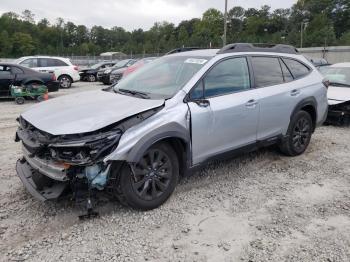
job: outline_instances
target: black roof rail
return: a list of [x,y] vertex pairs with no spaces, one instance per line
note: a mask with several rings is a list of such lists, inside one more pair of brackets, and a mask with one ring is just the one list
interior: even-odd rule
[[167,55],[177,53],[192,51],[197,50],[201,50],[204,48],[198,47],[180,47],[182,48],[177,48],[172,50],[165,54]]
[[239,43],[233,43],[235,44],[230,44],[223,47],[223,48],[219,50],[217,54],[231,53],[240,52],[273,52],[280,53],[295,54],[299,54],[298,50],[294,47],[290,45],[278,44],[265,44]]

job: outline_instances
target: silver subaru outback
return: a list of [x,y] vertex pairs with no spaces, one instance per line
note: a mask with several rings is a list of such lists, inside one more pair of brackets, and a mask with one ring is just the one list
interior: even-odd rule
[[284,45],[268,46],[257,46],[250,44],[231,44],[219,50],[212,49],[183,52],[164,56],[143,67],[107,90],[92,91],[64,96],[35,105],[18,118],[19,125],[16,135],[16,141],[21,141],[24,156],[16,164],[17,173],[28,191],[36,198],[43,201],[57,198],[69,192],[76,196],[80,190],[95,191],[103,190],[123,203],[137,209],[146,210],[156,208],[165,202],[173,192],[181,176],[211,160],[273,144],[277,144],[282,152],[289,156],[297,156],[305,151],[316,127],[324,122],[327,112],[327,87],[322,77],[312,64],[292,47]]

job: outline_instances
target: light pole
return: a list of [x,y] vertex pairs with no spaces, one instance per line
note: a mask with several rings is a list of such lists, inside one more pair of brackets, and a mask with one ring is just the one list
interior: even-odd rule
[[301,35],[300,48],[303,48],[303,38],[304,32],[303,32],[306,28],[308,24],[308,20],[303,20],[301,23]]
[[225,0],[225,6],[224,21],[224,33],[223,42],[223,46],[225,46],[227,42],[227,10],[228,0]]

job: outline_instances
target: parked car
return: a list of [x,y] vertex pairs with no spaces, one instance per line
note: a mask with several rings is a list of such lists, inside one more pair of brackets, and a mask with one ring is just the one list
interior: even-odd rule
[[350,63],[339,63],[328,67],[321,71],[325,77],[329,82],[328,94],[328,98],[329,110],[328,114],[327,123],[336,124],[350,124]]
[[138,60],[132,59],[127,59],[119,62],[112,67],[104,71],[100,79],[101,82],[103,82],[103,84],[107,85],[118,82],[122,77],[123,73],[126,69],[127,68],[135,63]]
[[322,58],[317,58],[319,59],[313,58],[308,58],[313,64],[316,68],[320,69],[320,68],[329,66],[331,65],[326,59]]
[[[123,78],[130,74],[134,72],[143,66],[155,60],[158,57],[147,57],[149,58],[144,58],[139,60],[135,63],[127,68],[123,73],[122,78]],[[120,78],[119,81],[121,80]]]
[[79,81],[80,77],[78,71],[78,67],[72,64],[68,58],[57,57],[43,56],[28,56],[26,57],[22,57],[15,61],[16,63],[40,72],[54,73],[58,80],[61,88],[70,88],[73,82]]
[[94,65],[89,68],[84,69],[79,72],[81,82],[82,81],[86,81],[93,82],[97,81],[97,74],[102,72],[106,69],[111,67],[115,65],[118,62],[113,61],[111,62],[104,62],[98,63]]
[[[263,48],[248,44],[231,44],[219,50],[211,49],[185,52],[164,56],[141,68],[107,91],[100,90],[80,93],[78,100],[75,94],[47,101],[21,114],[15,140],[23,143],[23,158],[17,162],[16,170],[24,185],[33,196],[41,200],[56,199],[67,189],[79,190],[88,184],[88,190],[106,190],[125,204],[137,209],[146,210],[158,207],[166,201],[174,190],[180,177],[211,160],[255,149],[259,147],[277,144],[282,152],[289,156],[298,156],[306,150],[316,127],[322,124],[327,114],[327,90],[322,76],[312,64],[291,46],[279,45]],[[91,203],[91,199],[87,197],[87,203]]]
[[43,85],[47,86],[49,92],[55,92],[59,90],[59,83],[56,79],[55,75],[50,73],[41,73],[25,67],[21,66],[17,64],[5,63],[0,63],[0,97],[11,97],[11,86],[16,86]]

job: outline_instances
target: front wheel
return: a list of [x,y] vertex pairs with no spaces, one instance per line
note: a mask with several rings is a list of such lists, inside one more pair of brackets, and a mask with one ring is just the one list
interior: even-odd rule
[[16,103],[19,104],[24,104],[25,100],[24,97],[16,97],[15,100]]
[[280,144],[280,150],[285,154],[289,156],[295,156],[300,155],[305,152],[310,142],[312,134],[313,127],[313,123],[310,114],[304,111],[299,111],[292,119],[289,127],[286,139]]
[[88,79],[89,82],[96,82],[96,76],[92,74],[88,75],[87,79]]
[[173,192],[177,184],[179,176],[179,165],[177,156],[172,147],[165,143],[158,143],[147,150],[139,162],[132,168],[126,164],[123,168],[122,167],[119,188],[119,190],[125,203],[134,208],[142,210],[150,210],[158,207],[166,201]]

